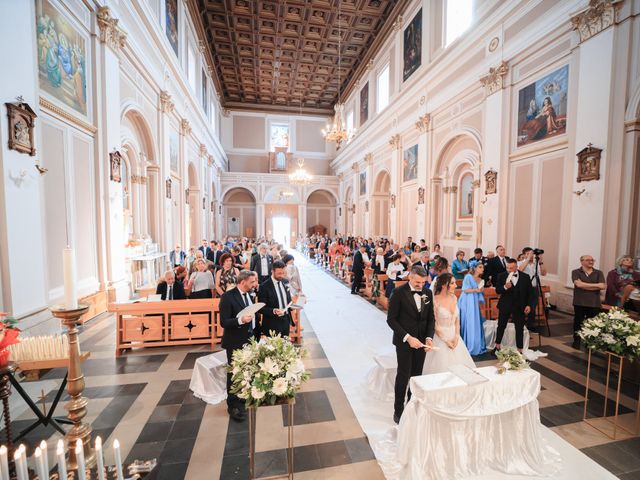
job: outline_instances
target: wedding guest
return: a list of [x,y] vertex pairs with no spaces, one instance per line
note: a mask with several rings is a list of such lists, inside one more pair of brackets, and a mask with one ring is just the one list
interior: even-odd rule
[[507,260],[506,253],[506,249],[501,245],[496,246],[496,256],[489,259],[487,263],[486,270],[485,278],[489,285],[495,287],[498,275],[507,271],[506,264]]
[[433,251],[431,253],[430,258],[433,259],[437,256],[440,256],[441,254],[441,250],[440,252],[441,247],[440,244],[435,244],[434,247]]
[[218,268],[221,264],[220,260],[224,252],[224,246],[221,242],[211,241],[211,249],[212,251],[209,258]]
[[381,274],[386,272],[387,263],[385,259],[383,247],[378,247],[376,250],[376,255],[374,259],[373,268],[375,274]]
[[447,259],[443,257],[438,257],[435,261],[432,271],[431,276],[431,284],[429,288],[433,291],[435,290],[436,279],[440,275],[444,273],[448,273],[449,264]]
[[392,293],[395,288],[395,281],[399,279],[399,275],[406,270],[404,264],[400,262],[401,256],[398,254],[392,257],[391,262],[388,266],[386,272],[388,279],[386,283],[385,292],[386,297],[390,298]]
[[[412,265],[415,266],[420,266],[426,270],[427,272],[430,268],[429,263],[430,255],[428,250],[424,251],[422,251],[421,254],[420,258]],[[430,284],[430,278],[429,280],[428,284],[429,282]]]
[[485,304],[484,293],[484,280],[482,279],[484,271],[484,265],[471,259],[469,272],[463,280],[462,289],[458,303],[460,315],[461,336],[468,350],[471,355],[480,355],[486,352],[486,348],[483,324],[484,320],[480,304]]
[[429,374],[447,372],[452,365],[465,365],[471,368],[476,367],[465,345],[460,336],[460,317],[455,294],[457,284],[452,274],[447,272],[441,274],[435,282],[433,305],[435,320],[435,333],[433,337],[433,349],[427,353],[422,374]]
[[351,294],[358,294],[360,289],[361,284],[364,274],[364,270],[366,266],[367,258],[364,244],[361,244],[358,250],[354,254],[353,258],[352,271],[353,276],[351,290]]
[[184,265],[186,260],[186,254],[181,248],[179,244],[177,244],[174,249],[174,250],[170,252],[169,257],[171,267],[173,268]]
[[423,239],[421,239],[420,242],[420,250],[421,252],[428,251],[429,249],[428,245],[426,245],[426,241]]
[[633,271],[633,258],[629,255],[624,255],[619,257],[616,263],[616,268],[608,272],[606,279],[607,289],[606,287],[605,302],[607,305],[616,306],[626,309],[633,310],[635,308],[632,302],[628,301],[630,296],[640,281],[640,272]]
[[543,254],[536,256],[532,248],[530,247],[525,247],[522,250],[523,259],[518,261],[518,270],[525,273],[530,277],[533,291],[534,301],[532,310],[527,317],[526,325],[529,331],[533,332],[537,332],[536,309],[540,295],[536,276],[536,272],[540,276],[547,276],[547,271],[543,261]]
[[[219,305],[220,311],[220,323],[223,329],[223,333],[221,345],[226,351],[228,364],[231,365],[234,351],[242,348],[252,338],[256,338],[255,315],[247,315],[237,318],[238,314],[246,307],[253,303],[249,294],[257,285],[257,273],[247,270],[242,270],[238,275],[238,287],[222,294]],[[231,392],[232,378],[231,372],[227,372],[227,409],[230,416],[233,420],[241,422],[246,418],[245,402],[235,394]]]
[[416,246],[415,242],[413,242],[413,240],[411,236],[410,235],[407,239],[407,242],[409,246],[410,250],[410,251],[414,251]]
[[180,283],[181,284],[183,288],[186,282],[188,276],[186,268],[183,266],[179,266],[174,269],[175,277],[175,281]]
[[571,277],[574,284],[573,302],[574,312],[573,335],[573,342],[572,347],[580,350],[581,340],[578,333],[582,327],[584,320],[591,318],[599,314],[601,310],[601,291],[607,288],[603,272],[593,268],[595,261],[591,255],[582,255],[580,258],[581,267],[572,271]]
[[207,270],[207,265],[204,259],[199,258],[194,261],[194,266],[196,270],[190,275],[188,283],[188,287],[190,290],[190,298],[213,298],[214,294],[214,279],[212,273]]
[[419,261],[422,255],[422,252],[419,245],[416,245],[413,250],[410,257],[411,264],[413,264],[418,261]]
[[195,247],[191,247],[190,246],[188,255],[186,256],[185,263],[184,267],[185,266],[188,272],[191,272],[192,266],[196,258],[196,251]]
[[483,278],[486,282],[486,275],[488,258],[484,256],[483,257],[483,252],[482,248],[479,247],[474,249],[474,255],[469,261],[469,262],[474,261],[477,263],[482,263],[484,268],[484,273]]
[[531,311],[534,304],[533,291],[530,278],[526,273],[518,272],[516,259],[509,259],[505,260],[506,266],[506,271],[501,273],[497,276],[495,288],[500,297],[497,305],[499,310],[498,324],[496,336],[496,350],[501,350],[501,343],[509,318],[511,317],[515,326],[516,345],[519,352],[522,353],[523,349],[524,326],[525,318]]
[[164,280],[159,283],[156,289],[156,294],[161,294],[161,300],[175,300],[186,299],[186,297],[183,286],[180,282],[175,282],[175,275],[172,270],[168,270],[164,275]]
[[273,257],[267,253],[268,246],[266,243],[262,243],[258,250],[258,254],[253,256],[251,260],[251,264],[250,269],[258,274],[258,280],[260,285],[269,278],[271,274],[273,261]]
[[397,364],[397,370],[394,389],[394,412],[393,419],[395,423],[399,423],[405,405],[405,401],[410,399],[411,391],[407,389],[410,377],[422,374],[426,352],[432,345],[435,323],[432,292],[424,288],[428,273],[421,267],[413,267],[410,274],[408,283],[398,288],[389,300],[389,307],[387,315],[387,322],[393,331],[393,344],[396,348]]
[[292,255],[288,254],[283,258],[283,262],[286,267],[285,272],[287,280],[288,280],[292,298],[295,298],[299,296],[303,296],[304,294],[302,290],[301,279],[298,268],[295,264],[295,260]]
[[210,250],[210,248],[206,239],[203,239],[202,241],[202,245],[200,246],[198,250],[203,253],[202,254],[204,259],[207,259],[207,255],[209,254]]
[[209,243],[209,248],[207,253],[205,257],[207,261],[216,266],[217,266],[216,257],[217,242],[215,240],[211,240]]
[[469,268],[468,261],[464,260],[465,252],[459,249],[456,253],[456,259],[452,263],[452,272],[456,280],[463,280],[465,276],[468,272]]
[[229,253],[224,253],[221,257],[221,268],[216,271],[215,278],[215,289],[220,296],[237,286],[237,281],[239,270],[234,264],[233,258]]
[[279,334],[283,337],[289,337],[290,325],[293,324],[291,316],[290,309],[287,308],[292,301],[291,295],[287,279],[285,273],[285,264],[278,260],[273,263],[272,274],[270,278],[261,285],[258,291],[258,301],[266,304],[260,311],[262,315],[261,332],[267,336],[275,336]]

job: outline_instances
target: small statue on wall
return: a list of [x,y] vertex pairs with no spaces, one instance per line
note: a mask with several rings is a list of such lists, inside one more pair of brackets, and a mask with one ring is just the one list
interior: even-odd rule
[[171,199],[172,197],[172,180],[169,178],[167,178],[165,183],[166,193],[166,197],[167,199]]
[[423,205],[425,202],[425,191],[424,187],[420,186],[418,190],[418,205]]
[[396,195],[394,194],[392,194],[390,198],[391,206],[391,208],[395,208],[396,204]]
[[602,149],[594,147],[589,142],[588,146],[577,153],[578,161],[578,171],[577,182],[596,180],[600,180],[600,162]]
[[365,212],[369,212],[369,201],[367,201],[369,200],[365,201]]
[[34,142],[34,133],[35,119],[37,116],[27,103],[26,104],[20,95],[15,102],[5,104],[7,108],[9,133],[8,138],[8,148],[23,153],[27,153],[34,157],[36,153]]
[[115,150],[109,154],[110,164],[110,177],[111,181],[113,181],[117,183],[121,183],[122,179],[121,175],[121,171],[122,157],[119,151]]
[[186,188],[185,191],[185,203],[188,204],[189,204],[189,199],[190,193],[189,188]]
[[338,216],[341,217],[342,215],[342,208],[340,207],[338,207]]
[[497,176],[498,172],[490,168],[485,174],[485,195],[493,194],[497,194]]

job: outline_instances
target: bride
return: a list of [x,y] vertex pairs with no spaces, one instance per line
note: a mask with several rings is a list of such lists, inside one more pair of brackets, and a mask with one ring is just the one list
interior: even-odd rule
[[435,334],[433,340],[434,349],[427,352],[423,370],[423,374],[429,374],[447,372],[450,366],[461,364],[475,369],[475,365],[465,345],[460,336],[460,321],[455,290],[457,286],[454,276],[449,273],[442,273],[436,280],[434,291]]

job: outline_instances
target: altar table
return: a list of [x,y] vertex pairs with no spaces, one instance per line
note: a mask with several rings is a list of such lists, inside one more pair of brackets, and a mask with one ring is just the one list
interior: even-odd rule
[[469,386],[453,373],[442,373],[411,378],[410,385],[412,396],[403,413],[398,432],[398,457],[405,470],[403,478],[420,479],[444,479],[478,475],[493,470],[515,475],[534,476],[550,476],[559,470],[560,462],[557,452],[546,445],[542,438],[537,397],[540,390],[540,373],[530,369],[499,375],[495,366],[474,369],[490,381]]

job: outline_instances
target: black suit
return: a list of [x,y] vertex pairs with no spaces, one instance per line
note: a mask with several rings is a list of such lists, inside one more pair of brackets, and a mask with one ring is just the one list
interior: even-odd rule
[[363,256],[359,249],[354,255],[353,259],[352,270],[353,275],[352,282],[351,292],[354,293],[358,292],[364,275],[364,270],[365,266]]
[[428,261],[426,264],[422,264],[424,263],[420,261],[413,263],[412,267],[418,266],[422,266],[428,274],[429,270],[429,266]]
[[496,343],[500,344],[510,316],[513,320],[515,328],[517,348],[523,349],[523,333],[525,318],[524,310],[527,305],[533,308],[536,299],[532,287],[530,278],[526,273],[520,272],[514,273],[514,277],[517,273],[517,283],[509,289],[505,289],[505,284],[509,274],[506,270],[497,276],[496,293],[501,294],[498,303],[499,314],[496,338]]
[[[262,317],[261,332],[270,337],[270,331],[274,331],[275,335],[279,334],[283,337],[289,337],[290,330],[289,328],[292,321],[290,311],[282,316],[276,316],[272,310],[280,308],[278,293],[272,277],[259,286],[258,301],[266,304],[261,310]],[[291,301],[291,295],[289,289],[288,281],[285,279],[281,280],[282,288],[279,295],[284,295],[282,298],[283,303],[282,308],[285,308]]]
[[203,258],[206,260],[208,257],[210,251],[211,251],[210,247],[205,247],[201,246],[197,249],[200,250],[203,254]]
[[216,255],[217,251],[212,250],[214,249],[209,248],[207,253],[206,258],[207,260],[212,262],[212,263],[216,264]]
[[[183,286],[181,282],[176,281],[173,284],[172,300],[179,300],[186,299],[186,295]],[[166,300],[168,288],[167,287],[167,283],[163,281],[159,283],[156,289],[156,294],[161,294],[161,300]]]
[[416,338],[423,343],[429,338],[433,337],[435,326],[435,320],[433,306],[433,295],[430,290],[424,289],[421,294],[426,297],[421,303],[421,312],[417,308],[414,295],[411,290],[411,285],[408,283],[395,289],[389,300],[387,322],[393,331],[393,343],[396,347],[397,361],[398,365],[395,383],[395,394],[394,411],[396,415],[400,416],[404,408],[405,398],[410,398],[411,392],[406,393],[410,377],[422,374],[426,352],[422,349],[412,349],[404,339],[407,334]]
[[267,271],[265,272],[262,271],[262,263],[260,254],[256,254],[252,256],[251,261],[250,270],[256,272],[258,276],[259,282],[261,284],[268,280],[271,275],[272,270],[273,258],[270,254],[266,254],[267,264]]
[[504,266],[500,258],[501,257],[496,256],[488,260],[485,271],[485,281],[490,281],[492,286],[496,286],[497,278],[500,273],[506,272],[506,261],[508,257],[503,257],[505,264]]
[[[238,288],[235,288],[226,292],[221,296],[219,305],[220,313],[220,322],[223,329],[223,333],[221,346],[226,349],[228,363],[231,364],[232,360],[232,355],[235,350],[240,349],[253,338],[256,334],[251,322],[244,324],[240,324],[236,315],[247,306],[242,294]],[[239,398],[230,392],[231,382],[231,373],[227,373],[227,403],[229,408],[244,408],[244,401]]]

